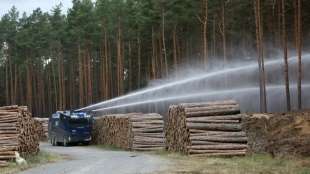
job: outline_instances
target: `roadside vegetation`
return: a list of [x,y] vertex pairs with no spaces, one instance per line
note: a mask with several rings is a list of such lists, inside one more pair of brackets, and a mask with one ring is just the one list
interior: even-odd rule
[[8,167],[1,168],[0,173],[1,174],[14,174],[27,169],[39,166],[40,165],[44,164],[58,161],[63,159],[63,157],[59,155],[50,153],[48,152],[40,152],[36,155],[32,155],[25,158],[25,159],[27,162],[27,164],[23,165],[18,165],[14,162],[11,162]]
[[194,157],[190,157],[178,154],[172,154],[160,152],[155,154],[159,155],[167,159],[172,162],[170,167],[165,171],[157,172],[163,174],[310,174],[310,158],[284,157],[286,158],[273,158],[269,155],[265,154],[255,154],[243,157],[223,158],[206,157],[202,158]]

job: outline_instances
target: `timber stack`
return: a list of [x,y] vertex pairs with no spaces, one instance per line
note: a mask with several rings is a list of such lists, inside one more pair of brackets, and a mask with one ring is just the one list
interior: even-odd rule
[[32,117],[26,106],[19,106],[13,105],[15,106],[8,106],[0,107],[0,167],[7,166],[7,162],[15,159],[15,151],[19,152],[23,156],[37,153],[39,150],[39,141],[38,128],[35,123],[35,121]]
[[247,140],[246,133],[242,131],[241,120],[243,116],[240,112],[239,104],[231,100],[223,101],[203,103],[186,103],[170,106],[167,120],[166,131],[166,144],[168,151],[180,152],[183,153],[198,156],[236,156],[245,155],[247,150]]
[[95,122],[94,129],[93,133],[94,143],[99,144],[109,145],[120,148],[128,150],[141,151],[147,151],[162,150],[165,148],[164,125],[163,117],[161,115],[153,113],[148,114],[136,113],[131,113],[127,114],[106,115],[99,117],[95,118]]
[[39,130],[38,134],[39,133],[40,140],[47,140],[48,136],[48,123],[49,119],[47,118],[42,118],[36,117],[34,118],[38,125]]

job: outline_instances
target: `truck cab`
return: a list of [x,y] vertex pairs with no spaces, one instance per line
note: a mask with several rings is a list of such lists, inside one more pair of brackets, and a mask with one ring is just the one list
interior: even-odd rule
[[52,115],[49,120],[48,129],[48,135],[50,143],[54,146],[57,145],[62,144],[67,147],[70,143],[78,143],[89,144],[91,140],[91,135],[93,119],[90,115],[84,112],[59,111],[55,112],[57,113],[52,114]]

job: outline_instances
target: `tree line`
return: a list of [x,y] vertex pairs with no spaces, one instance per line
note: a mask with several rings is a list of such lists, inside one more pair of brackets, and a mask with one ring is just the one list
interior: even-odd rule
[[298,55],[299,65],[299,77],[298,84],[299,108],[301,108],[302,51],[309,35],[310,14],[310,2],[299,0],[201,0],[197,1],[187,0],[98,0],[94,3],[90,0],[73,0],[73,5],[66,13],[61,11],[61,4],[53,8],[52,12],[43,12],[40,8],[36,9],[30,14],[20,14],[14,6],[0,20],[0,105],[27,105],[36,116],[47,116],[56,110],[72,109],[115,97],[143,87],[150,80],[164,78],[175,72],[181,71],[184,64],[196,63],[207,70],[220,61],[225,66],[236,60],[247,61],[248,56],[258,61],[260,76],[260,89],[261,110],[266,111],[267,106],[265,84],[264,59],[273,55],[279,55],[279,50],[283,50],[284,70],[288,110],[290,110],[290,102],[289,79],[287,61],[288,56],[294,54]]

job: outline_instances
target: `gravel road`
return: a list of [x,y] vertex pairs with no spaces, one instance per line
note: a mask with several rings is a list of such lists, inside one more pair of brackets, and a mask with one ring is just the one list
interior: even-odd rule
[[163,159],[159,156],[154,155],[131,152],[121,151],[114,151],[104,150],[93,147],[81,146],[63,147],[61,146],[55,147],[45,143],[40,145],[40,150],[64,155],[68,156],[70,160],[59,161],[59,162],[47,164],[34,168],[22,172],[19,174],[142,174],[156,172],[163,170],[168,166],[169,161]]

